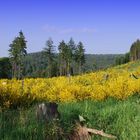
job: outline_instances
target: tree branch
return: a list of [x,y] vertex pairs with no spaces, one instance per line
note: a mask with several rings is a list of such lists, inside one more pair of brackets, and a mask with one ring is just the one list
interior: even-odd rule
[[104,133],[102,130],[98,130],[89,128],[87,128],[88,133],[90,133],[103,136],[104,137],[106,137],[112,139],[117,139],[117,137],[109,134]]

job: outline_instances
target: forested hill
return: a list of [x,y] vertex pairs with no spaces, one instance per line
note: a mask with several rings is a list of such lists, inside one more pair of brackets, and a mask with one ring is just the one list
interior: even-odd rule
[[[121,56],[123,55],[115,54],[85,54],[85,57],[86,61],[83,67],[83,71],[85,72],[89,72],[97,70],[102,69],[115,65],[115,61],[117,57]],[[25,72],[29,77],[32,76],[34,77],[39,76],[44,77],[46,71],[47,65],[47,60],[45,56],[44,56],[42,52],[37,52],[35,53],[31,53],[26,56],[25,63],[26,67]],[[56,55],[56,60],[58,60],[57,53]],[[57,68],[56,69],[57,71]]]
[[[47,59],[43,54],[42,52],[37,52],[33,53],[30,53],[25,57],[24,62],[24,76],[27,77],[47,77]],[[86,61],[83,67],[83,72],[89,72],[97,70],[102,69],[115,65],[115,61],[117,57],[122,56],[123,56],[122,54],[118,55],[120,54],[85,54],[85,57]],[[9,73],[12,73],[9,70],[9,66],[7,65],[10,65],[8,58],[0,58],[0,77],[1,79],[4,72],[4,78],[5,78],[9,77]],[[58,62],[57,64],[58,59],[58,55],[56,53],[56,63],[55,68],[56,66],[56,72],[58,69]]]
[[86,59],[85,67],[86,71],[92,71],[102,69],[104,69],[115,65],[116,58],[120,58],[120,57],[125,55],[122,54],[87,54],[85,55]]

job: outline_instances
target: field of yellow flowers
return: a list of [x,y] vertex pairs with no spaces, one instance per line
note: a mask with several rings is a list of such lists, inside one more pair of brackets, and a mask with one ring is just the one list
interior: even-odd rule
[[[109,97],[112,97],[118,99],[124,99],[131,95],[138,94],[140,93],[140,67],[138,66],[134,69],[129,70],[130,64],[132,67],[133,63],[132,62],[127,64],[126,64],[119,67],[110,68],[106,70],[82,75],[78,76],[74,76],[69,78],[67,77],[62,77],[43,79],[44,78],[30,79],[24,79],[24,81],[18,80],[14,80],[16,79],[11,80],[3,79],[5,80],[0,80],[0,106],[6,107],[7,108],[11,106],[22,105],[30,104],[36,101],[40,101],[44,100],[48,101],[65,102],[81,100],[87,99],[96,100],[103,100]],[[133,76],[134,75],[138,77],[138,79]]]

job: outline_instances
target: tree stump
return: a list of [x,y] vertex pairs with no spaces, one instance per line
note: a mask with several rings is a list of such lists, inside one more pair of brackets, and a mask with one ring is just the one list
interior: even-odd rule
[[77,124],[77,126],[73,132],[69,137],[69,140],[91,140],[91,136],[90,136],[89,132],[88,132],[86,127],[82,126],[79,124]]
[[61,118],[60,117],[60,113],[58,111],[58,104],[57,104],[53,102],[48,102],[50,103],[42,103],[38,105],[36,111],[36,115],[38,120],[51,121],[57,119]]

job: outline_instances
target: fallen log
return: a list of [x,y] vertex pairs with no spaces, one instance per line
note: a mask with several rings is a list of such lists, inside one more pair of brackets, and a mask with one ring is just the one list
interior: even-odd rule
[[[72,133],[70,135],[66,136],[64,133],[64,132],[63,128],[60,127],[59,122],[55,121],[60,118],[60,113],[58,111],[58,105],[55,103],[51,102],[49,103],[42,103],[37,106],[36,113],[37,119],[41,121],[44,120],[49,124],[51,122],[55,124],[56,131],[55,135],[56,134],[58,138],[63,136],[67,138],[69,140],[91,140],[91,136],[98,135],[111,139],[117,139],[117,137],[110,134],[107,134],[105,133],[101,130],[94,129],[90,128],[87,128],[84,124],[85,120],[86,121],[83,117],[79,115],[79,121],[76,121],[76,123]],[[47,140],[51,140],[53,136],[53,134],[49,135],[47,134],[45,139]],[[52,128],[47,128],[50,129]]]
[[76,124],[77,126],[73,132],[71,136],[70,134],[69,140],[91,140],[91,136],[94,135],[98,135],[111,139],[117,139],[117,137],[110,134],[107,134],[105,133],[101,130],[94,129],[85,127],[86,126],[80,126],[82,125],[78,123]]
[[117,139],[117,137],[110,134],[107,134],[105,133],[101,130],[94,129],[90,128],[87,128],[88,133],[99,135],[100,135],[107,138],[113,139]]

